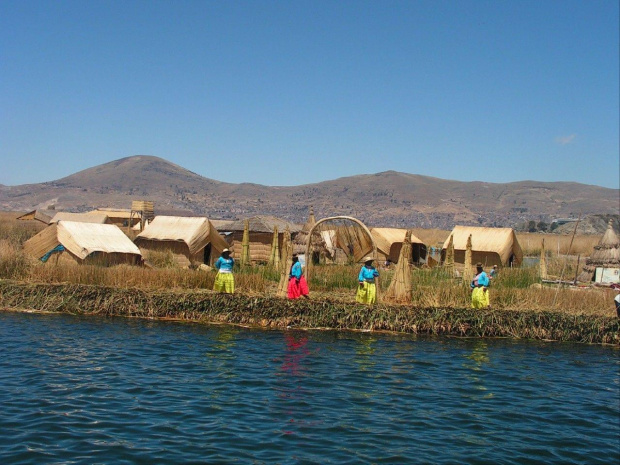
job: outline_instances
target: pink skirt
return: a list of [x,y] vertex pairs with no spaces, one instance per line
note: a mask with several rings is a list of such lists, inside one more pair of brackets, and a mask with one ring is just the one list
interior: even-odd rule
[[288,283],[287,294],[288,299],[295,299],[299,298],[304,295],[308,295],[309,291],[307,283],[304,276],[302,275],[298,283],[295,278],[290,278]]

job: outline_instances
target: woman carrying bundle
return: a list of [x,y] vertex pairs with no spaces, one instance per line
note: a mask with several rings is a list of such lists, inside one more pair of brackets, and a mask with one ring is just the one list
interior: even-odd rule
[[489,283],[489,277],[484,271],[481,263],[476,263],[476,275],[470,286],[472,289],[472,308],[480,309],[483,308],[489,308],[490,306],[489,289],[488,291]]
[[367,256],[364,260],[365,263],[362,267],[359,274],[358,279],[359,284],[356,296],[356,300],[358,303],[369,304],[374,304],[376,301],[376,288],[375,279],[380,275],[373,265],[373,259]]
[[303,276],[302,267],[297,254],[294,254],[292,258],[292,264],[289,276],[289,279],[287,291],[287,295],[288,299],[297,299],[303,296],[304,298],[308,299],[309,289],[305,277]]
[[232,272],[234,265],[234,260],[230,255],[230,250],[225,248],[214,265],[218,271],[213,290],[218,292],[230,294],[234,294],[234,277]]

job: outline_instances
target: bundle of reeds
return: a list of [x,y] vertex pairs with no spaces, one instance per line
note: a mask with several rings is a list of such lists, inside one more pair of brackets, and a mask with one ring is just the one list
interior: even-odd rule
[[278,285],[277,296],[283,298],[287,296],[288,283],[289,277],[289,272],[292,265],[292,255],[293,245],[291,239],[290,229],[287,227],[284,233],[282,250],[280,274],[280,280]]
[[472,237],[470,233],[467,240],[465,254],[463,276],[463,281],[464,285],[469,286],[469,285],[473,278],[472,255]]
[[541,280],[544,280],[548,278],[547,267],[547,263],[545,247],[545,241],[544,239],[542,240],[540,256],[539,269],[539,275]]
[[445,260],[444,265],[445,273],[450,277],[454,276],[455,267],[454,266],[454,242],[453,237],[454,236],[450,235],[447,247]]
[[412,245],[411,244],[411,231],[407,231],[400,252],[399,257],[392,280],[386,292],[385,297],[386,300],[392,300],[396,302],[408,303],[411,302],[411,273],[409,261],[411,254]]

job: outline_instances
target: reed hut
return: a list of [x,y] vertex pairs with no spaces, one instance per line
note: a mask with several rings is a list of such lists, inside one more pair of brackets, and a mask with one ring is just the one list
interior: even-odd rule
[[228,245],[208,219],[204,217],[157,216],[136,238],[135,242],[145,256],[150,252],[171,252],[178,266],[186,268],[203,264],[212,266],[222,252]]
[[[393,263],[398,263],[401,249],[405,241],[407,230],[398,228],[371,228],[370,230],[377,247],[377,259],[381,261],[389,261]],[[411,234],[410,245],[410,253],[407,258],[409,263],[419,265],[426,263],[427,253],[426,245],[417,237]]]
[[92,223],[82,223],[63,220],[52,224],[24,243],[24,251],[39,260],[49,263],[70,263],[79,264],[88,263],[105,265],[128,264],[140,264],[142,258],[139,248],[115,225]]
[[[523,253],[516,236],[515,231],[511,228],[495,228],[464,226],[456,226],[450,234],[453,238],[454,252],[454,259],[455,263],[465,264],[465,253],[468,237],[472,235],[472,263],[481,262],[485,268],[493,265],[514,267],[521,265],[523,258]],[[446,250],[444,246],[442,253],[442,262],[445,261],[445,256]]]
[[577,279],[583,282],[610,283],[620,283],[620,240],[613,228],[613,221],[609,220],[607,230],[599,242],[594,248],[593,252],[590,257],[586,260],[586,264]]
[[221,233],[231,233],[229,236],[229,242],[233,251],[233,257],[236,261],[241,259],[244,228],[245,222],[247,220],[248,224],[249,247],[250,263],[268,263],[271,255],[273,240],[273,232],[276,226],[279,232],[278,247],[282,251],[282,243],[285,229],[288,227],[292,237],[302,230],[300,226],[272,216],[255,216],[244,220],[239,220],[223,225],[218,228]]
[[141,217],[140,212],[133,212],[133,215],[131,209],[98,208],[86,213],[90,215],[98,215],[103,214],[107,216],[111,224],[114,224],[120,227],[130,227],[132,228],[141,222]]
[[23,221],[35,220],[47,225],[51,220],[58,212],[54,209],[36,209],[17,217],[18,220],[25,220]]
[[69,221],[82,223],[105,224],[112,224],[108,216],[104,213],[99,212],[94,214],[86,213],[58,212],[54,216],[50,221],[49,224],[54,224],[60,221]]

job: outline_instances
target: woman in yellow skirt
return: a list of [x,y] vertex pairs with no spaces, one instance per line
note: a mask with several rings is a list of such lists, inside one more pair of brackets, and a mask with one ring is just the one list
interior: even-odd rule
[[357,290],[356,299],[357,303],[370,304],[374,304],[376,301],[376,287],[375,280],[379,275],[378,271],[372,266],[373,260],[370,256],[364,259],[365,264],[361,269],[358,278],[359,285]]
[[214,288],[213,290],[223,293],[234,294],[234,277],[232,272],[234,264],[234,260],[230,255],[230,249],[224,249],[214,266],[218,271],[215,281]]
[[472,290],[472,308],[480,309],[483,308],[489,308],[490,306],[489,290],[488,289],[490,281],[488,275],[484,272],[482,264],[478,263],[476,266],[477,270],[477,274],[471,284]]

